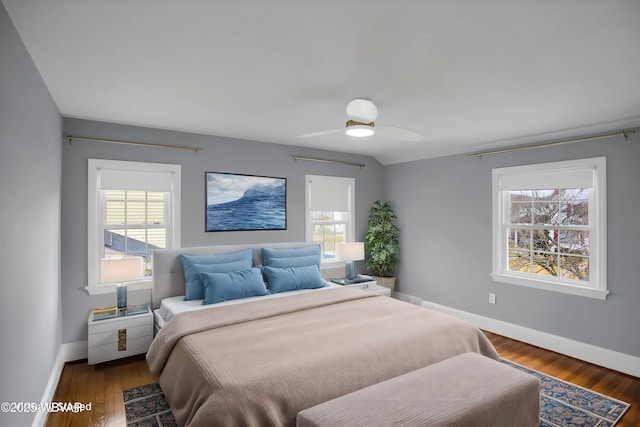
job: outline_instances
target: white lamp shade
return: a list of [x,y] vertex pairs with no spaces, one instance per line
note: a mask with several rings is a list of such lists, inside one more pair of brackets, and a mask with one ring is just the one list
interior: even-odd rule
[[354,242],[352,243],[340,243],[336,244],[336,259],[342,261],[356,261],[364,259],[364,242]]
[[121,257],[103,258],[101,262],[101,283],[118,283],[143,279],[143,257],[129,256],[127,257]]

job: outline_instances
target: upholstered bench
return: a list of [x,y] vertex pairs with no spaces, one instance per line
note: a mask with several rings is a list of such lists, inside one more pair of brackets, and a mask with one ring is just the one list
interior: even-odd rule
[[466,353],[362,389],[304,410],[297,414],[297,427],[323,427],[346,426],[379,427],[383,426],[476,427],[537,427],[539,423],[539,382],[537,378],[484,356],[474,353]]

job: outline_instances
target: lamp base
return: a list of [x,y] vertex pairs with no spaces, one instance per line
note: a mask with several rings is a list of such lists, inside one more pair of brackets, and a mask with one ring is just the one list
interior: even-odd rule
[[349,280],[353,280],[355,277],[355,272],[354,263],[355,262],[351,261],[345,263],[345,278]]
[[118,285],[117,288],[117,304],[118,310],[126,310],[127,308],[127,286],[125,285]]

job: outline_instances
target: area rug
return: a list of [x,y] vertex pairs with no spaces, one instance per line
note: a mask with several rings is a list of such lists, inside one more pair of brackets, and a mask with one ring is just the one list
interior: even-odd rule
[[620,420],[630,405],[626,403],[561,380],[515,363],[503,359],[502,362],[537,377],[540,381],[540,394],[541,406],[540,427],[572,427],[576,426],[589,427],[613,427]]
[[[509,361],[503,360],[502,362],[535,376],[540,379],[541,401],[541,410],[540,427],[613,427],[621,419],[625,412],[629,408],[629,404],[558,379]],[[154,383],[123,391],[127,423],[127,427],[170,427],[177,425],[158,383]]]
[[177,427],[177,424],[161,389],[158,383],[152,383],[123,391],[127,424],[128,427]]

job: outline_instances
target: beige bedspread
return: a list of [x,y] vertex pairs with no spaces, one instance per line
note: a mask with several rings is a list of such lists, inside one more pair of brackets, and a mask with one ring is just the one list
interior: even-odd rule
[[476,352],[498,360],[497,352],[480,330],[468,323],[450,316],[386,297],[351,289],[339,288],[291,296],[176,315],[156,336],[147,355],[149,366],[154,373],[161,373],[160,383],[179,426],[294,426],[297,412],[325,401],[465,352]]

